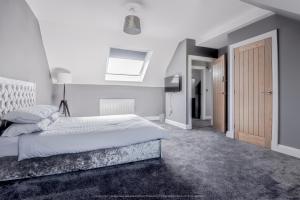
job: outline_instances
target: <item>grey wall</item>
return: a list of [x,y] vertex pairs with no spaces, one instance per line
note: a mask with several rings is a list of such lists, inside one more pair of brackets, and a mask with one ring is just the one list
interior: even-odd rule
[[187,81],[191,79],[191,77],[187,77],[188,71],[188,56],[191,55],[216,58],[218,55],[218,50],[214,49],[196,46],[196,41],[191,39],[187,39],[179,43],[171,60],[166,72],[166,76],[171,76],[177,74],[182,75],[182,91],[175,93],[166,93],[166,118],[170,120],[184,124],[188,124],[188,118],[190,114],[188,111],[188,106],[187,102],[189,101],[187,94]]
[[182,88],[181,92],[171,93],[166,93],[165,102],[166,100],[165,106],[166,104],[165,112],[166,110],[166,119],[170,120],[184,124],[186,124],[187,121],[186,116],[187,111],[186,102],[187,91],[186,86],[187,80],[186,82],[187,66],[187,40],[184,40],[179,43],[171,60],[168,67],[166,72],[166,76],[178,75],[182,76]]
[[[131,98],[136,99],[136,114],[143,116],[156,116],[164,112],[164,88],[152,87],[121,86],[91,85],[78,85],[75,84],[71,85],[66,85],[66,95],[72,116],[95,116],[99,115],[99,102],[100,98]],[[55,104],[58,105],[62,97],[63,89],[62,85],[54,85]]]
[[0,76],[15,79],[36,82],[37,84],[37,103],[44,104],[50,104],[52,101],[52,83],[50,76],[48,64],[42,40],[38,22],[31,10],[24,0],[1,0],[0,3]]
[[196,41],[192,39],[187,39],[187,54],[189,55],[193,55],[206,57],[217,58],[218,56],[218,50],[216,49],[209,48],[198,46],[196,46]]
[[223,47],[219,49],[218,50],[218,56],[221,56],[225,54],[226,55],[228,55],[228,50],[229,52],[228,46],[224,46],[226,47]]
[[276,29],[279,31],[278,37],[279,49],[279,139],[281,144],[293,147],[300,149],[300,137],[299,130],[300,116],[299,118],[300,108],[299,104],[300,100],[300,91],[299,93],[300,78],[300,22],[277,15],[267,18],[236,31],[228,35],[229,45],[263,33]]

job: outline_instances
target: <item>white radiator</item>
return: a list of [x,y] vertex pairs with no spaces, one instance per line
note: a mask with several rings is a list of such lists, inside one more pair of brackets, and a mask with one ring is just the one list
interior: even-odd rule
[[100,116],[107,115],[111,115],[130,114],[134,114],[135,112],[135,99],[100,99],[100,103],[99,107],[100,111]]

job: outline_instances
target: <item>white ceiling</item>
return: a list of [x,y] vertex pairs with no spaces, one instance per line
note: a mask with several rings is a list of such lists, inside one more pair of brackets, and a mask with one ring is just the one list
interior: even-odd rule
[[[73,72],[73,84],[102,84],[109,85],[113,84],[124,85],[149,86],[152,87],[159,86],[163,86],[163,80],[165,71],[179,41],[189,37],[197,40],[197,45],[209,41],[220,41],[214,44],[206,43],[206,46],[221,47],[227,39],[212,40],[212,39],[244,25],[269,15],[269,12],[237,0],[134,0],[139,2],[143,5],[141,10],[136,14],[140,16],[142,24],[142,34],[135,36],[127,35],[122,32],[124,18],[128,13],[125,8],[126,0],[26,0],[39,20],[44,44],[49,64],[51,70],[58,67],[65,68]],[[104,81],[104,75],[106,68],[107,57],[110,47],[116,47],[134,50],[153,51],[153,55],[146,75],[142,83],[123,83]]]
[[256,6],[269,10],[273,12],[300,20],[300,1],[298,0],[241,0],[243,1]]

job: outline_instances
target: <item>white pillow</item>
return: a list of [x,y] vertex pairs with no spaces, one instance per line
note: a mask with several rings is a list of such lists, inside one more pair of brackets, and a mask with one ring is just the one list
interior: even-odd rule
[[27,108],[21,109],[7,113],[3,118],[5,120],[16,123],[27,123],[32,124],[40,122],[42,120],[47,118],[55,112],[59,111],[58,110],[58,107],[49,105],[38,105]]
[[52,123],[50,119],[45,119],[35,124],[13,124],[8,127],[3,133],[2,136],[7,137],[13,137],[18,136],[24,134],[28,134],[41,131],[46,130],[48,126]]
[[52,114],[49,118],[52,122],[54,122],[60,117],[61,113],[57,112],[56,112]]

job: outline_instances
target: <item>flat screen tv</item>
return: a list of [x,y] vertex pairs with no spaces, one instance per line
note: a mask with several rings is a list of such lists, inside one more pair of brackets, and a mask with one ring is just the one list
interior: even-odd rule
[[181,76],[177,75],[173,75],[175,76],[170,76],[165,78],[165,92],[180,92],[181,90],[181,85],[182,79],[181,81]]

